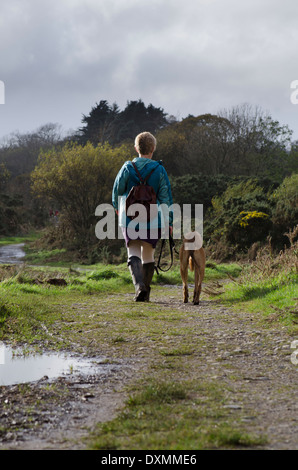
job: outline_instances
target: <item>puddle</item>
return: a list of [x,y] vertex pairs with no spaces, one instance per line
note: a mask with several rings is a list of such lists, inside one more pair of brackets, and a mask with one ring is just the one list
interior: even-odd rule
[[57,378],[61,376],[72,375],[80,373],[83,374],[98,372],[99,364],[94,362],[80,359],[60,354],[47,354],[23,355],[21,350],[12,349],[0,342],[0,386],[4,386],[36,381],[46,376],[50,379]]
[[20,243],[22,244],[12,244],[8,245],[0,246],[0,264],[15,264],[22,263],[22,258],[24,258],[25,254],[23,250],[24,243]]

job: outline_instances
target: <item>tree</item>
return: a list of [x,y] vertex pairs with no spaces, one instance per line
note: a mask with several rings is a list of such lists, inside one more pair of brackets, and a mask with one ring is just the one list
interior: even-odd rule
[[231,123],[234,160],[233,168],[231,170],[235,173],[252,176],[266,175],[272,177],[281,181],[286,174],[289,156],[288,152],[291,140],[292,132],[287,125],[282,125],[259,107],[254,108],[250,105],[246,103],[239,106],[234,107],[229,110],[223,110],[218,115],[228,120]]
[[10,173],[7,169],[5,164],[1,162],[0,167],[0,235],[15,235],[19,231],[21,226],[25,227],[24,226],[25,221],[24,212],[22,206],[22,197],[17,195],[12,194],[8,194],[8,183],[10,179]]
[[39,127],[35,131],[21,134],[20,132],[12,133],[0,150],[0,161],[6,162],[6,165],[11,174],[12,178],[22,174],[29,174],[34,168],[37,162],[38,156],[41,149],[47,149],[62,142],[63,140],[61,129],[61,126],[55,123],[49,123]]
[[142,100],[128,102],[124,110],[120,111],[116,102],[111,107],[106,100],[102,100],[99,104],[92,108],[88,116],[83,115],[82,122],[86,125],[79,130],[81,134],[78,139],[79,143],[84,144],[89,141],[95,145],[107,142],[111,145],[116,145],[128,140],[133,140],[137,134],[143,131],[148,131],[154,133],[167,124],[166,115],[162,109],[154,107],[151,103],[147,108]]
[[190,162],[186,158],[186,151],[187,143],[186,136],[181,132],[179,132],[178,124],[174,123],[157,132],[156,136],[157,140],[157,147],[154,158],[158,160],[162,160],[169,174],[175,176],[180,176],[192,172]]
[[230,174],[231,152],[232,141],[231,140],[231,126],[229,120],[209,114],[205,114],[197,117],[189,116],[181,121],[173,124],[158,132],[157,137],[158,142],[157,151],[157,158],[162,159],[165,163],[169,172],[176,176],[181,176],[187,174],[199,174],[214,175],[222,173],[226,173]]
[[40,153],[38,164],[32,173],[32,190],[38,197],[43,198],[49,203],[55,203],[60,210],[64,220],[70,228],[72,237],[77,240],[78,245],[86,244],[95,239],[95,209],[100,203],[110,202],[113,183],[116,175],[121,166],[128,157],[130,151],[125,145],[113,149],[108,143],[94,147],[90,142],[83,146],[73,143],[68,143],[61,148],[45,151]]
[[[56,145],[61,145],[63,139],[60,125],[53,123],[48,123],[37,128],[35,131],[26,133],[14,132],[3,141],[0,150],[0,168],[4,165],[10,176],[3,189],[3,172],[0,171],[0,187],[2,192],[1,197],[1,218],[4,229],[4,233],[12,233],[23,232],[27,229],[30,229],[30,224],[34,224],[34,227],[40,227],[44,222],[47,214],[42,205],[39,205],[36,199],[32,197],[30,186],[30,174],[36,164],[40,150],[42,149],[46,150]],[[10,218],[10,223],[5,222],[6,218]]]
[[157,130],[163,127],[167,124],[166,115],[161,108],[157,108],[150,104],[147,108],[141,99],[137,101],[133,101],[127,102],[126,108],[121,112],[119,122],[119,135],[120,141],[131,139],[135,139],[136,135],[144,131],[147,131],[155,134]]
[[230,122],[225,118],[210,114],[207,114],[196,117],[190,117],[182,121],[181,125],[182,129],[185,128],[188,135],[188,141],[187,152],[188,158],[197,172],[199,167],[201,173],[210,175],[225,174],[234,174],[230,171],[231,167],[233,154],[232,151],[232,127]]
[[289,176],[293,173],[298,173],[298,140],[297,140],[291,144],[291,148],[289,152],[288,163],[288,176]]
[[7,168],[5,163],[0,163],[0,191],[2,191],[10,177],[10,173]]
[[111,107],[106,100],[101,100],[100,103],[93,107],[88,115],[83,115],[82,123],[86,125],[80,129],[79,143],[84,144],[90,142],[95,145],[107,142],[111,144],[115,143],[118,139],[117,132],[117,124],[119,116],[119,108],[115,102]]

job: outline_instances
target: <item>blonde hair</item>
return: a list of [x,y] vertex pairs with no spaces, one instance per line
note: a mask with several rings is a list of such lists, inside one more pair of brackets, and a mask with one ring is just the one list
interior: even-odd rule
[[141,132],[135,139],[135,147],[139,154],[143,155],[147,155],[153,152],[156,148],[156,138],[149,132]]

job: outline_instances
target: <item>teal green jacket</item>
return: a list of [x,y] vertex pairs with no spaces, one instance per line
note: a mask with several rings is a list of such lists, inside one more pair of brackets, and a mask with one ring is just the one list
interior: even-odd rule
[[[137,157],[133,161],[136,165],[142,177],[145,178],[154,167],[155,169],[147,181],[147,184],[153,187],[157,196],[157,205],[165,204],[169,208],[173,203],[170,182],[166,171],[161,161],[155,161],[147,158]],[[140,180],[130,160],[124,163],[124,164],[116,177],[113,188],[112,195],[112,203],[119,216],[119,225],[125,227],[126,227],[130,221],[125,212],[125,200],[132,187],[139,184]],[[171,209],[166,215],[163,211],[159,211],[159,216],[156,220],[149,223],[142,227],[142,223],[139,228],[159,227],[159,228],[163,227],[167,224],[171,226],[173,225],[173,213]]]

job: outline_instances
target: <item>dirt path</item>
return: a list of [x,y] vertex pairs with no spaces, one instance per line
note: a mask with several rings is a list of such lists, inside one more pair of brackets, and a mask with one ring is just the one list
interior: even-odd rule
[[[244,423],[247,431],[268,438],[262,449],[298,449],[298,406],[297,397],[298,367],[291,362],[291,342],[295,339],[289,336],[285,327],[267,322],[265,327],[260,323],[261,313],[259,315],[230,310],[216,302],[203,299],[200,306],[181,303],[181,290],[173,287],[155,292],[152,301],[153,307],[157,305],[165,312],[180,311],[187,314],[181,326],[190,328],[200,340],[201,347],[197,348],[193,357],[192,378],[197,378],[203,381],[213,381],[223,389],[226,400],[225,407],[235,420]],[[0,449],[82,449],[85,445],[84,439],[97,422],[107,421],[115,417],[123,404],[127,395],[127,387],[146,371],[154,357],[153,348],[146,345],[135,348],[133,357],[111,361],[106,367],[106,371],[98,376],[68,378],[61,378],[50,385],[47,379],[24,387],[0,387]]]

